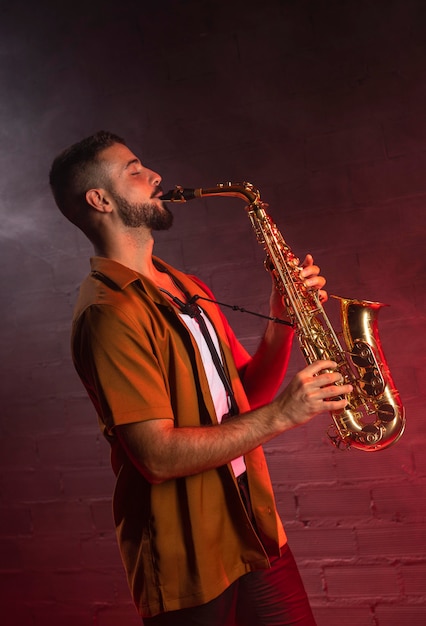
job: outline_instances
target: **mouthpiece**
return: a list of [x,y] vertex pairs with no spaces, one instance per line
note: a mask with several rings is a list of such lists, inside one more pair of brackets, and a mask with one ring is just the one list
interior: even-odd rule
[[201,197],[201,194],[196,192],[202,191],[196,189],[184,188],[181,186],[177,185],[174,189],[169,191],[163,195],[159,199],[162,201],[169,202],[182,203],[193,199],[197,197]]

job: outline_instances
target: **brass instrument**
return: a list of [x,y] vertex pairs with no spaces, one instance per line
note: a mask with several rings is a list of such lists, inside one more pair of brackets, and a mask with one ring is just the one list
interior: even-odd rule
[[267,257],[265,263],[283,297],[303,354],[308,364],[320,359],[330,359],[335,361],[344,382],[353,385],[353,392],[347,396],[348,404],[345,409],[330,413],[333,421],[327,433],[331,441],[336,447],[355,448],[365,451],[375,451],[383,449],[398,441],[405,428],[405,412],[398,392],[394,385],[379,339],[377,319],[382,303],[335,297],[340,303],[340,317],[345,348],[341,344],[321,304],[317,290],[308,289],[300,275],[300,261],[292,252],[266,210],[269,206],[261,201],[259,192],[251,183],[221,183],[213,188],[186,189],[178,186],[161,197],[162,201],[179,202],[215,195],[238,197],[248,202],[246,209],[258,241],[264,248]]

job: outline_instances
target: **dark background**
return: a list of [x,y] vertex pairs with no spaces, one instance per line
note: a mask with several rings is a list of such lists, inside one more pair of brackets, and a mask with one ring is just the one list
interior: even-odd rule
[[[110,501],[113,484],[107,445],[99,434],[95,415],[69,360],[69,326],[78,287],[88,268],[91,245],[55,208],[46,181],[52,158],[66,146],[102,128],[121,134],[146,165],[162,174],[164,190],[179,184],[191,187],[213,186],[219,182],[249,180],[259,187],[275,221],[298,256],[311,251],[326,277],[329,293],[390,303],[380,314],[380,334],[388,361],[407,410],[407,432],[395,446],[376,453],[334,450],[325,435],[330,419],[327,414],[269,443],[266,449],[282,517],[320,626],[423,626],[426,620],[425,472],[425,374],[426,36],[425,3],[421,0],[293,0],[252,2],[203,0],[31,2],[0,3],[0,280],[1,320],[0,619],[5,626],[107,626],[140,624],[128,592],[115,541]],[[263,256],[240,200],[210,197],[175,209],[174,229],[158,236],[156,252],[167,261],[206,280],[219,300],[266,313],[271,281],[262,266]],[[240,340],[252,351],[263,329],[263,320],[226,310]],[[296,346],[289,374],[304,365]],[[326,306],[333,317],[333,300]]]

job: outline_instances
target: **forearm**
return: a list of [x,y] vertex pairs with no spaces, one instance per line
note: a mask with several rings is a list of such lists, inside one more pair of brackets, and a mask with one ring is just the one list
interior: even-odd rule
[[267,327],[264,335],[256,352],[242,374],[242,381],[251,407],[255,408],[263,405],[273,399],[278,391],[286,373],[292,346],[294,331],[288,326],[270,322]]
[[162,424],[146,422],[140,425],[136,424],[120,427],[119,437],[127,453],[142,474],[152,483],[160,483],[167,480],[195,474],[225,465],[234,459],[247,453],[292,426],[291,420],[276,420],[277,410],[273,404],[230,419],[223,423],[209,426],[175,428],[170,420],[161,420]]

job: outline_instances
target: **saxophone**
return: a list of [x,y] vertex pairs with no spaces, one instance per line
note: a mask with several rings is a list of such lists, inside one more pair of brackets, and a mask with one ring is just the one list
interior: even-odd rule
[[343,347],[328,318],[320,301],[318,292],[307,287],[300,275],[300,261],[293,253],[267,212],[268,205],[261,201],[259,192],[250,182],[238,183],[222,183],[213,188],[187,189],[179,186],[160,197],[162,201],[181,202],[213,195],[238,197],[248,202],[246,209],[258,241],[266,252],[265,267],[272,275],[276,286],[282,296],[305,359],[308,364],[320,359],[334,360],[345,384],[352,384],[353,390],[347,397],[348,403],[345,409],[331,412],[332,422],[327,432],[330,441],[338,448],[354,448],[365,451],[375,451],[383,449],[398,441],[403,433],[405,425],[405,412],[399,394],[393,382],[381,345],[378,332],[377,315],[383,303],[351,299],[334,296],[339,302],[341,327],[340,337],[345,341]]

